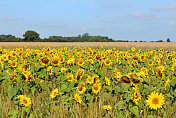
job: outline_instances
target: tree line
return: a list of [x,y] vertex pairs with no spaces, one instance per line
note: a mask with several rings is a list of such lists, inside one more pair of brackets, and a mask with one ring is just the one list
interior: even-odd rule
[[[124,40],[114,40],[111,38],[109,38],[105,36],[89,36],[89,34],[88,33],[84,33],[83,35],[74,36],[70,37],[56,36],[50,36],[47,38],[40,38],[39,34],[37,32],[30,30],[26,31],[23,35],[24,38],[15,37],[15,36],[8,34],[10,35],[3,35],[5,34],[0,35],[0,42],[132,42],[132,41]],[[160,41],[149,41],[152,42],[165,42],[162,40],[158,40]],[[165,41],[170,42],[171,42],[169,38]],[[145,42],[147,41],[138,41],[140,42]],[[133,41],[134,42],[139,42],[137,41]]]

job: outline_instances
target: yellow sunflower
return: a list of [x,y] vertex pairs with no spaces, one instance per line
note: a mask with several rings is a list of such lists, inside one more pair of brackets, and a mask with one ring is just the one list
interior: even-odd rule
[[57,88],[53,90],[50,95],[50,98],[55,98],[58,94],[58,89]]
[[154,109],[157,110],[157,108],[162,108],[163,103],[164,105],[164,101],[165,101],[163,96],[161,92],[160,94],[157,92],[158,93],[152,92],[151,95],[148,95],[148,100],[146,100],[146,106],[149,106],[150,109]]
[[39,59],[39,61],[42,65],[46,65],[46,67],[49,63],[50,59],[46,56],[42,57]]
[[110,86],[111,83],[109,78],[105,77],[105,80],[106,84]]
[[92,84],[94,83],[94,79],[90,76],[88,76],[87,81],[87,83]]
[[66,80],[70,82],[74,80],[73,74],[72,74],[68,76],[65,76],[69,79],[68,80]]
[[51,64],[55,66],[60,65],[59,59],[56,55],[53,59],[52,57]]
[[17,98],[20,99],[20,103],[24,105],[25,107],[30,106],[31,102],[30,98],[25,96],[26,95],[18,95]]
[[82,101],[79,95],[77,94],[75,94],[74,97],[77,102],[81,104],[82,102]]
[[121,78],[120,76],[119,81],[121,81],[121,82],[130,84],[131,82],[131,78],[129,76],[125,75],[121,75]]
[[47,72],[48,70],[50,76],[51,75],[53,74],[52,66],[48,66],[50,67],[47,67]]
[[86,90],[85,85],[85,83],[81,83],[77,86],[77,90],[79,94],[83,94]]
[[111,65],[112,63],[113,62],[109,59],[107,57],[104,61],[105,65]]
[[105,105],[104,104],[103,109],[108,110],[112,110],[112,107],[109,105]]
[[78,60],[78,65],[81,66],[84,64],[84,60],[82,58]]
[[100,92],[101,87],[101,83],[97,83],[93,85],[92,89],[93,93],[97,93]]

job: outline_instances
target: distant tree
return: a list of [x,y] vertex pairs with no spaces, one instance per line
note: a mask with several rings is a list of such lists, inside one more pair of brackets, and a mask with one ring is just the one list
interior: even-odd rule
[[171,42],[169,38],[167,38],[167,42]]
[[30,30],[28,30],[28,32],[27,30],[23,36],[24,37],[24,41],[38,41],[40,38],[38,33],[34,31]]
[[158,42],[165,42],[162,40],[157,40],[159,41],[155,41]]

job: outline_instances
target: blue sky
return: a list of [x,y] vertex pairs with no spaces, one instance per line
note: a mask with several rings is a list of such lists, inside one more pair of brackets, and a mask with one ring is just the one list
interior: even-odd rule
[[26,30],[33,30],[39,33],[41,38],[43,38],[55,35],[60,36],[76,36],[79,34],[89,33],[89,35],[96,35],[107,36],[110,38],[117,40],[127,40],[132,41],[136,40],[151,41],[164,40],[164,42],[168,38],[176,42],[176,0],[0,0],[0,34],[10,34],[14,35],[18,37],[22,37]]

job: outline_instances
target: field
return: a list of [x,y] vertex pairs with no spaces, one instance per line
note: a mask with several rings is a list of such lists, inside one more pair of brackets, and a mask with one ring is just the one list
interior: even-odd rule
[[170,42],[157,42],[153,43],[145,42],[140,43],[138,42],[120,42],[116,43],[112,42],[90,43],[91,42],[81,43],[34,43],[24,42],[20,43],[0,42],[0,114],[1,117],[21,118],[26,117],[35,118],[83,118],[135,118],[175,118],[176,116],[176,63],[176,43]]

